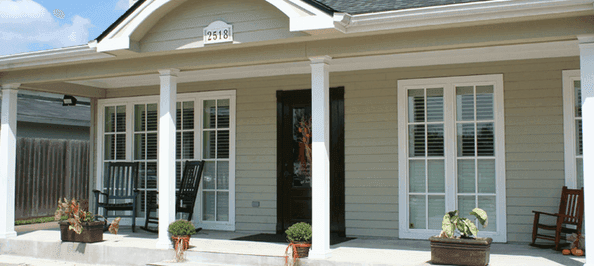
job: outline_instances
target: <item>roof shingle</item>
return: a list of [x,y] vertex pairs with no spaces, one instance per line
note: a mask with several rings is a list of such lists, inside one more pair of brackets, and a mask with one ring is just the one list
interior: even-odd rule
[[358,14],[388,11],[436,6],[456,4],[485,1],[493,1],[491,0],[369,0],[365,1],[359,0],[314,0],[317,2],[335,11],[353,14]]

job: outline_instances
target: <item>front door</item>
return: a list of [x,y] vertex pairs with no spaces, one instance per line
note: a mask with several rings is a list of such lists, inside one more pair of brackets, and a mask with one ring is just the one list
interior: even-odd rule
[[[281,233],[294,223],[303,222],[311,223],[312,219],[311,160],[311,90],[298,90],[294,91],[277,91],[277,233]],[[344,88],[330,88],[330,174],[331,200],[330,205],[331,217],[331,232],[344,236],[345,232],[344,213]]]

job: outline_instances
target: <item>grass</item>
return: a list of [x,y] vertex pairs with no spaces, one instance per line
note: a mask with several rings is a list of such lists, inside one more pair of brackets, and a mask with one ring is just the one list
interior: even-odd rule
[[[15,221],[15,225],[22,225],[33,224],[42,223],[53,222],[54,220],[54,216],[50,216],[52,217],[43,217],[30,219],[22,220],[17,220]],[[62,216],[62,220],[66,220],[67,218],[67,216]]]

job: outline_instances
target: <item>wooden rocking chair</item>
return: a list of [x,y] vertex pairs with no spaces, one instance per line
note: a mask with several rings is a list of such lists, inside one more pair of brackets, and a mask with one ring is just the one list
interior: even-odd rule
[[[98,214],[98,210],[101,206],[105,211],[103,216],[107,219],[108,217],[109,211],[120,211],[125,210],[132,211],[131,215],[126,217],[132,217],[132,231],[135,232],[135,226],[137,199],[139,192],[137,188],[139,162],[109,162],[106,168],[106,176],[103,191],[97,190],[93,190],[96,202],[95,209],[95,213]],[[105,230],[107,230],[107,223],[105,226]]]
[[[532,212],[535,214],[534,219],[532,239],[532,245],[538,247],[551,247],[549,246],[536,245],[534,241],[538,238],[554,241],[554,249],[559,250],[560,246],[561,234],[571,234],[573,233],[580,234],[582,229],[584,206],[584,198],[583,189],[568,189],[565,185],[563,189],[558,213],[550,213],[535,211]],[[541,214],[556,217],[556,223],[552,225],[542,224],[539,220]],[[539,229],[554,231],[554,235],[548,235],[538,234]]]
[[[187,161],[185,165],[181,183],[178,191],[176,191],[176,200],[175,204],[176,208],[176,213],[188,213],[188,220],[192,219],[196,199],[198,192],[204,166],[204,161]],[[141,229],[151,232],[155,232],[159,231],[148,227],[149,223],[158,224],[158,217],[154,217],[150,216],[151,212],[156,211],[159,207],[157,199],[158,191],[149,191],[147,197],[147,208],[145,214],[145,225]],[[197,228],[196,232],[202,229],[201,228]]]

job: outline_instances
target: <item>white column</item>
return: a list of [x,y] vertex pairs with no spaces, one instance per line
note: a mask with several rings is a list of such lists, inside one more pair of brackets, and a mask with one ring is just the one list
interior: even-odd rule
[[159,209],[158,215],[159,219],[157,248],[166,249],[171,249],[172,245],[167,232],[169,224],[175,220],[175,187],[176,173],[175,169],[176,149],[176,105],[177,83],[177,75],[180,71],[176,69],[168,69],[164,70],[159,70],[160,76],[160,98],[159,111],[158,134],[158,187],[159,195],[158,199]]
[[19,84],[7,84],[1,86],[2,94],[1,116],[0,139],[0,239],[5,238],[16,237],[16,231],[14,230],[15,212],[15,196],[16,152],[17,116],[17,97]]
[[[585,231],[590,233],[585,233],[585,243],[594,243],[594,194],[589,194],[590,191],[594,191],[594,155],[594,36],[579,36],[581,81],[582,99],[582,125],[583,147],[583,168],[585,209],[584,211]],[[594,255],[590,255],[586,254],[586,265],[594,265]]]
[[312,181],[312,249],[308,257],[315,259],[321,259],[331,257],[330,244],[330,171],[329,166],[330,136],[329,67],[329,63],[332,58],[328,56],[310,57],[312,72]]

